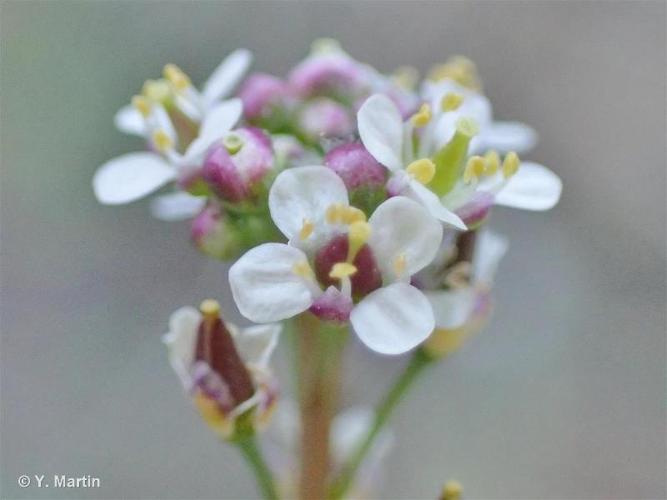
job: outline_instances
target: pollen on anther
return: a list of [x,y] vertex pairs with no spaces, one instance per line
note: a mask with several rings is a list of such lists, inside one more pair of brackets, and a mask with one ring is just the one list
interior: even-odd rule
[[175,89],[179,91],[183,91],[191,85],[189,77],[177,66],[174,64],[167,64],[164,68],[163,73],[165,78],[173,85]]
[[164,130],[160,129],[154,132],[152,136],[153,141],[155,146],[159,151],[163,152],[170,149],[173,145],[172,141],[168,134]]
[[487,152],[484,156],[484,175],[492,175],[496,173],[500,167],[500,159],[498,153],[494,150],[492,150]]
[[414,114],[411,118],[412,124],[416,127],[423,127],[427,125],[431,120],[432,115],[430,107],[427,103],[423,103],[418,112]]
[[151,110],[151,105],[149,100],[143,96],[137,95],[132,98],[132,104],[135,109],[145,118],[149,117]]
[[520,160],[518,155],[514,152],[509,152],[505,157],[502,167],[503,171],[503,175],[505,178],[509,178],[513,176],[519,169],[520,165]]
[[468,184],[482,176],[484,174],[485,166],[485,162],[483,157],[477,156],[473,156],[468,159],[466,166],[464,170],[463,179],[464,183]]
[[454,111],[460,107],[464,99],[463,95],[455,92],[449,92],[441,99],[441,107],[442,111],[447,112]]
[[432,180],[435,175],[436,169],[435,163],[428,158],[423,158],[414,161],[407,166],[406,171],[415,179],[422,184],[428,184]]
[[347,262],[341,262],[333,265],[329,274],[330,278],[339,279],[347,278],[353,275],[357,272],[357,267],[354,265]]
[[302,240],[306,240],[313,233],[314,229],[314,224],[310,219],[306,218],[304,218],[302,225],[302,227],[299,233],[299,238]]

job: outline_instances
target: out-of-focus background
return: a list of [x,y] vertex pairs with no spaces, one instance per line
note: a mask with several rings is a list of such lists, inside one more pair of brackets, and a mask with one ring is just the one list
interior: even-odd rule
[[[498,274],[497,312],[491,326],[428,376],[392,421],[398,439],[380,493],[387,498],[435,498],[446,478],[460,479],[470,499],[652,499],[665,497],[665,4],[661,2],[337,2],[3,2],[1,6],[2,270],[1,322],[2,330],[2,498],[252,498],[256,490],[234,449],[218,443],[185,400],[159,339],[171,311],[211,295],[222,299],[228,319],[239,319],[227,289],[225,266],[203,258],[189,245],[187,224],[153,221],[144,202],[114,209],[97,205],[89,183],[98,164],[142,145],[113,129],[112,116],[148,78],[158,76],[165,62],[176,62],[200,83],[230,50],[244,46],[256,52],[256,69],[282,74],[305,55],[313,38],[335,36],[356,57],[386,71],[407,63],[422,69],[453,54],[465,54],[477,62],[498,118],[529,122],[541,133],[541,142],[530,158],[552,167],[564,180],[563,199],[552,213],[534,214],[497,209],[492,226],[511,237],[512,247]],[[374,357],[354,343],[348,351],[345,405],[373,401],[405,359]],[[19,489],[18,475],[52,473],[101,476],[99,490]],[[285,375],[285,352],[278,361]]]

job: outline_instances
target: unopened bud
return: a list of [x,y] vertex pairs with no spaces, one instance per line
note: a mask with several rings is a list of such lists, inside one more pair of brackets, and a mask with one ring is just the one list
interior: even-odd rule
[[387,171],[382,165],[378,163],[362,144],[354,142],[345,144],[336,147],[327,153],[324,160],[324,164],[338,174],[341,178],[350,192],[359,188],[380,188],[385,184]]
[[244,116],[249,120],[254,120],[259,118],[268,116],[276,106],[280,106],[289,94],[289,89],[285,81],[271,75],[260,73],[256,73],[249,76],[242,85],[238,93],[243,103],[243,108]]
[[301,111],[297,119],[299,127],[304,134],[312,140],[319,140],[323,138],[342,137],[350,135],[354,130],[355,124],[347,108],[336,102],[327,98],[319,98],[306,104]]

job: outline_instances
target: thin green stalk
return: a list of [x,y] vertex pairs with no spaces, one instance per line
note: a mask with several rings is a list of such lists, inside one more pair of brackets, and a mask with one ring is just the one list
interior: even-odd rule
[[275,486],[271,472],[263,458],[254,436],[249,436],[239,439],[236,443],[238,447],[254,474],[263,496],[267,500],[278,500],[279,497],[276,491]]
[[396,380],[377,409],[372,427],[367,434],[332,486],[330,492],[330,497],[335,500],[343,498],[354,480],[357,470],[371,447],[378,434],[388,420],[395,408],[423,371],[434,360],[420,349],[413,356],[401,374]]

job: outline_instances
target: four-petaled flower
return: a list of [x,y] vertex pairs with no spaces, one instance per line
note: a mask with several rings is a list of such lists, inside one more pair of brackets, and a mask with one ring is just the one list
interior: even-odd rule
[[417,202],[402,196],[393,197],[381,204],[367,221],[364,212],[349,205],[347,191],[342,180],[330,169],[318,165],[288,169],[277,177],[269,194],[269,205],[272,219],[278,228],[289,240],[289,244],[267,243],[254,248],[241,257],[230,269],[229,278],[233,295],[240,312],[249,319],[259,323],[283,320],[308,310],[323,319],[345,322],[349,320],[360,339],[372,350],[387,354],[398,354],[411,349],[423,341],[434,328],[433,312],[424,294],[410,283],[411,276],[429,264],[438,250],[442,236],[442,225]]

